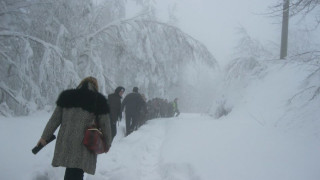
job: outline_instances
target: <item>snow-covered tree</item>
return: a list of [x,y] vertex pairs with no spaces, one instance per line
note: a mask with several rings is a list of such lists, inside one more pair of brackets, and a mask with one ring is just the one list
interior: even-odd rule
[[[157,21],[148,15],[140,15],[125,20],[125,1],[111,0],[98,2],[85,0],[56,1],[52,0],[27,0],[23,1],[0,1],[4,5],[0,15],[0,65],[1,70],[0,99],[1,115],[7,115],[11,114],[22,115],[34,110],[43,108],[47,105],[53,105],[58,95],[62,90],[75,87],[82,77],[94,76],[98,79],[102,93],[111,93],[117,85],[127,86],[128,92],[134,86],[139,86],[142,92],[150,98],[155,97],[171,98],[180,96],[182,108],[197,110],[202,109],[205,103],[198,104],[202,101],[195,96],[202,87],[205,80],[210,82],[211,78],[204,78],[204,71],[210,77],[218,69],[215,59],[202,44],[175,27]],[[196,108],[192,108],[191,102],[200,102],[195,104]],[[186,79],[186,75],[195,75],[190,79]],[[188,71],[191,67],[193,74]],[[190,86],[195,82],[194,86]]]
[[239,37],[240,37],[236,46],[234,49],[233,59],[225,68],[224,74],[220,84],[219,85],[219,98],[216,99],[211,108],[211,113],[214,117],[218,118],[230,112],[235,104],[237,104],[241,99],[248,85],[254,80],[260,79],[264,77],[267,67],[263,61],[275,59],[274,54],[267,49],[265,45],[262,44],[257,40],[251,37],[244,28],[239,28],[238,31]]

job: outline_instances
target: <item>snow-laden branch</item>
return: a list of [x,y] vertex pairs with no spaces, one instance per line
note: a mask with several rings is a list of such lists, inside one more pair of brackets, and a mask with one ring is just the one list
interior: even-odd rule
[[44,4],[52,4],[52,2],[32,2],[34,3],[26,2],[18,2],[13,5],[9,5],[9,6],[7,5],[2,1],[1,5],[3,6],[2,9],[4,10],[0,11],[0,16],[6,14],[15,12],[18,13],[24,13],[19,9],[23,8],[27,8],[27,7],[39,5]]
[[200,46],[204,46],[199,42],[200,41],[185,33],[178,28],[178,27],[165,23],[153,20],[145,20],[137,19],[134,21],[139,22],[137,21],[144,23],[150,23],[160,25],[165,27],[174,29],[181,37],[191,40],[192,42]]
[[0,86],[0,90],[1,90],[7,94],[15,101],[19,104],[21,104],[21,103],[16,97],[10,90],[10,88],[9,88],[3,83],[1,83]]
[[[116,28],[117,32],[118,30],[119,32],[118,27],[125,24],[128,24],[134,27],[133,23],[138,24],[140,23],[145,24],[154,24],[159,25],[163,27],[172,29],[176,32],[178,36],[187,41],[193,44],[193,46],[197,46],[200,49],[204,49],[202,50],[208,51],[206,47],[201,44],[198,40],[185,33],[179,29],[179,28],[172,25],[154,20],[148,19],[143,19],[139,18],[141,17],[148,14],[148,12],[146,12],[137,15],[131,18],[127,19],[122,19],[115,21],[112,22],[102,27],[98,30],[86,36],[87,39],[90,39],[101,33],[107,31],[105,30],[110,30],[110,28]],[[110,34],[107,35],[111,36],[113,38]]]
[[102,27],[96,31],[92,33],[87,35],[86,37],[89,39],[99,34],[104,31],[109,29],[113,27],[116,27],[122,24],[127,23],[131,21],[135,20],[139,17],[141,17],[147,14],[145,13],[141,13],[143,14],[139,14],[131,18],[125,19],[125,18],[114,21]]
[[54,45],[44,41],[36,37],[24,34],[19,32],[9,31],[0,31],[0,36],[4,36],[21,37],[26,38],[36,42],[42,44],[45,48],[52,49],[60,56],[62,57],[62,50],[58,47]]
[[6,53],[0,50],[0,55],[4,56],[10,63],[16,67],[17,67],[16,63],[13,61],[12,60],[7,54],[4,54]]
[[192,40],[195,44],[200,45],[201,45],[198,40],[183,32],[177,27],[170,25],[169,24],[153,20],[140,19],[140,17],[142,17],[148,14],[147,11],[146,13],[142,13],[135,16],[131,18],[127,19],[120,19],[112,22],[102,27],[98,30],[86,36],[89,39],[99,34],[100,33],[113,27],[116,27],[123,24],[130,24],[132,22],[136,22],[149,23],[160,25],[165,27],[175,29],[173,30],[179,31],[179,34]]
[[106,3],[105,1],[103,5],[100,5],[98,6],[96,12],[98,13],[95,13],[91,21],[90,22],[89,26],[88,26],[90,30],[92,28],[94,23],[98,21],[97,20],[100,15],[104,9],[109,7],[111,2],[112,1],[107,1]]

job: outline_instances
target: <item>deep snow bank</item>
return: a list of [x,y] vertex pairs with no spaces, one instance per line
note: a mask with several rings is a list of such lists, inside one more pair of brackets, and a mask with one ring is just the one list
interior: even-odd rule
[[319,139],[320,123],[318,120],[320,116],[320,111],[317,110],[320,105],[319,92],[319,66],[313,62],[305,63],[288,60],[284,61],[279,60],[275,61],[257,61],[252,59],[249,61],[244,60],[233,64],[233,67],[228,69],[226,77],[220,88],[220,98],[216,99],[211,111],[212,116],[218,118],[225,114],[230,113],[226,116],[239,117],[243,117],[250,119],[263,126],[267,126],[281,128],[297,133],[303,136],[315,136]]

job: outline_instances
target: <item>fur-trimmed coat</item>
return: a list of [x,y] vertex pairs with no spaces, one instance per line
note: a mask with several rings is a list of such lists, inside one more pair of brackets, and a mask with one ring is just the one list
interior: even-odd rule
[[64,91],[61,93],[57,101],[57,106],[46,126],[41,137],[46,140],[50,138],[58,127],[60,127],[57,138],[52,165],[56,167],[61,166],[71,168],[79,168],[90,174],[95,174],[97,155],[87,150],[87,149],[82,143],[84,136],[85,129],[95,120],[95,112],[98,116],[98,122],[105,139],[109,148],[112,142],[110,122],[108,113],[109,111],[107,100],[102,94],[86,89],[75,89]]

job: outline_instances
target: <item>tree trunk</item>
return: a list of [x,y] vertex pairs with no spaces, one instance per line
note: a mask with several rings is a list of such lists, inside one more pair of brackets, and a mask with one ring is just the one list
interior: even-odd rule
[[283,14],[282,27],[281,42],[280,59],[285,59],[287,55],[288,43],[288,33],[289,15],[289,0],[284,0],[283,9]]

